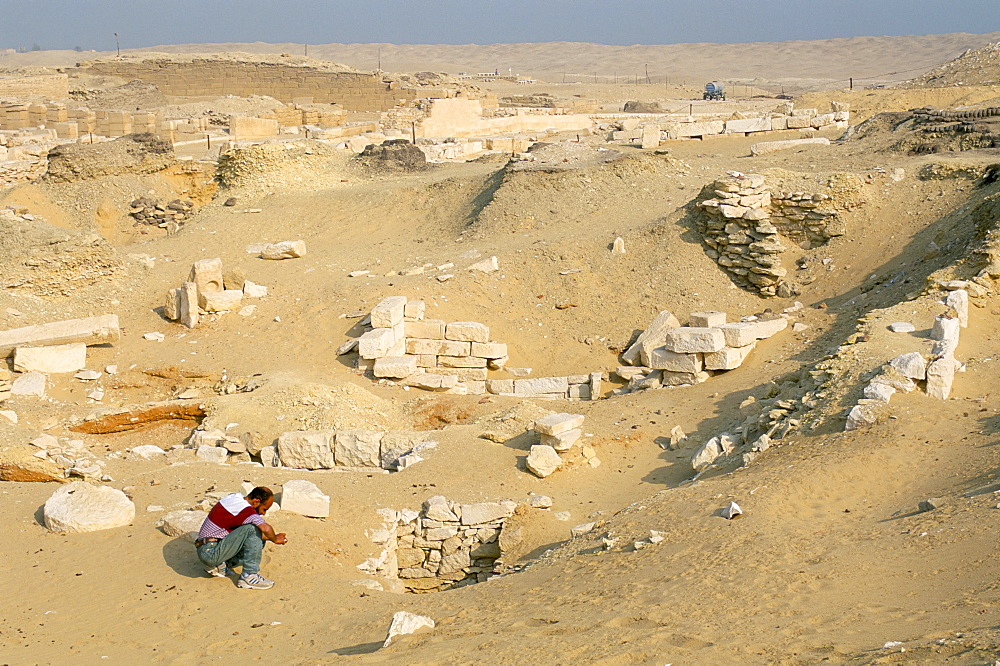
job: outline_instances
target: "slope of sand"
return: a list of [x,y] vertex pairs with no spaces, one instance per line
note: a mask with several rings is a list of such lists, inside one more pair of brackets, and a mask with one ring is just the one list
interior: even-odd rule
[[[342,160],[315,155],[222,192],[175,236],[140,235],[113,204],[150,191],[163,198],[200,186],[197,175],[125,176],[84,183],[27,185],[0,193],[0,205],[24,204],[63,225],[92,231],[101,202],[119,252],[154,258],[151,269],[138,262],[120,277],[77,288],[73,298],[40,298],[27,286],[0,291],[0,329],[114,310],[123,319],[123,341],[89,350],[88,367],[118,364],[121,374],[102,379],[110,406],[164,399],[196,387],[218,422],[274,432],[300,427],[387,427],[429,430],[440,444],[425,461],[401,473],[307,472],[198,463],[172,466],[111,457],[107,472],[134,497],[138,513],[131,527],[68,537],[48,532],[38,523],[54,484],[0,483],[9,533],[0,546],[0,661],[7,663],[192,663],[239,658],[301,663],[819,663],[991,663],[998,651],[998,399],[995,392],[1000,303],[994,294],[977,300],[958,352],[967,367],[948,402],[915,393],[893,397],[893,418],[869,430],[842,434],[843,415],[877,366],[900,353],[925,349],[939,294],[919,296],[929,275],[968,259],[996,217],[997,183],[915,178],[922,166],[935,161],[990,163],[997,153],[911,157],[877,150],[875,139],[749,159],[750,138],[672,144],[667,155],[624,148],[627,160],[563,174],[522,174],[497,183],[501,161],[442,166],[415,174],[364,174]],[[533,367],[535,377],[614,368],[619,350],[659,311],[726,310],[732,317],[791,306],[792,300],[764,300],[734,287],[697,243],[689,205],[708,182],[729,170],[800,173],[807,184],[842,170],[863,176],[865,204],[850,215],[847,235],[803,254],[819,266],[792,319],[809,326],[762,342],[743,367],[697,386],[632,394],[590,403],[536,403],[539,408],[587,414],[586,431],[603,464],[594,469],[572,455],[566,468],[543,481],[524,472],[525,437],[498,444],[480,437],[490,417],[518,406],[513,398],[433,395],[375,383],[355,373],[333,350],[359,329],[346,315],[396,293],[426,300],[430,317],[487,322],[495,338],[511,345],[511,365]],[[462,502],[528,498],[531,493],[551,495],[553,510],[528,512],[520,561],[528,570],[454,591],[416,596],[366,590],[356,565],[379,551],[367,536],[381,525],[376,508],[413,508],[437,493]],[[259,594],[204,575],[187,543],[154,529],[157,517],[245,481],[273,486],[307,477],[332,498],[333,513],[323,521],[280,512],[272,521],[290,544],[268,550],[262,571],[278,585]],[[846,363],[844,376],[812,415],[820,420],[770,449],[748,469],[726,464],[690,484],[690,455],[706,438],[739,424],[746,398],[762,399],[797,383],[802,369],[834,353]],[[252,316],[226,315],[191,331],[166,321],[155,311],[195,260],[214,256],[271,290]],[[0,441],[9,453],[43,430],[64,437],[71,420],[93,410],[79,381],[54,376],[47,401],[13,400],[19,424],[0,419]],[[192,423],[170,422],[122,434],[81,436],[93,451],[106,455],[151,442],[165,448],[185,441]],[[400,609],[430,615],[439,626],[378,651],[391,615]],[[246,243],[305,238],[310,253],[298,260],[267,263],[244,251]],[[223,398],[211,390],[224,371],[235,378],[260,374],[261,389]],[[468,274],[459,254],[471,249],[499,257],[500,273]],[[398,275],[413,265],[452,263],[455,277],[442,283],[426,275]],[[675,424],[691,436],[676,452],[660,448]],[[900,319],[914,322],[916,334],[890,334],[885,327]],[[734,499],[746,515],[728,522],[718,512]],[[664,543],[634,551],[651,529],[664,533]],[[570,526],[596,520],[593,533],[570,540]],[[941,509],[918,514],[919,501],[940,497]],[[608,247],[620,235],[628,254],[614,258]],[[147,330],[166,334],[162,344],[142,339]],[[906,171],[898,183],[886,177],[897,166]]]

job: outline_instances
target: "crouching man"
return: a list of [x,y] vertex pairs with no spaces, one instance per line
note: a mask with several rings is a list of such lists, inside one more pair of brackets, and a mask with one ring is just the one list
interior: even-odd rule
[[245,589],[270,589],[275,583],[258,574],[265,540],[281,545],[287,543],[286,534],[276,533],[263,517],[274,501],[272,490],[266,487],[255,487],[245,498],[238,493],[232,493],[223,498],[211,509],[200,530],[195,544],[200,561],[206,566],[206,572],[215,577],[226,577],[233,567],[242,566],[242,571],[237,583],[238,587]]

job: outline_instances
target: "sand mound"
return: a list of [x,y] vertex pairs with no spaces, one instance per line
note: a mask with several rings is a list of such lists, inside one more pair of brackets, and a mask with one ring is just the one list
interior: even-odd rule
[[994,42],[983,47],[967,51],[957,58],[936,68],[905,84],[906,86],[921,87],[935,87],[1000,85],[1000,42]]
[[111,141],[93,144],[73,143],[60,145],[50,151],[48,157],[48,169],[43,180],[54,183],[86,180],[108,175],[152,173],[167,168],[174,160],[174,152],[171,144],[151,134],[131,134]]

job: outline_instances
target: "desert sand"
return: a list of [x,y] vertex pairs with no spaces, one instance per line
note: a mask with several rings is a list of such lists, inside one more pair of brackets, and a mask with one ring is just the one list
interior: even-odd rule
[[[0,206],[25,207],[53,227],[101,257],[108,270],[87,275],[63,255],[32,262],[23,255],[47,244],[44,236],[0,240],[0,329],[113,312],[122,319],[123,339],[88,351],[88,368],[119,367],[102,381],[106,405],[141,404],[197,390],[217,421],[270,432],[302,428],[400,428],[432,432],[439,445],[422,463],[401,472],[311,471],[204,463],[173,465],[128,459],[123,452],[146,443],[168,448],[185,442],[194,424],[174,420],[112,435],[76,435],[67,428],[95,409],[79,381],[54,379],[47,400],[9,398],[0,408],[17,410],[16,425],[0,417],[0,462],[23,463],[31,452],[26,442],[42,432],[80,438],[107,459],[108,485],[127,489],[137,508],[131,526],[71,536],[45,530],[40,509],[57,483],[0,482],[7,531],[0,547],[0,663],[203,663],[238,659],[288,663],[635,664],[993,663],[1000,653],[997,539],[1000,535],[997,367],[1000,352],[997,283],[974,301],[957,356],[967,365],[944,402],[917,391],[892,397],[890,418],[869,428],[844,433],[844,418],[879,365],[901,353],[924,349],[934,316],[944,311],[934,279],[975,277],[1000,214],[1000,185],[983,176],[997,148],[913,155],[896,149],[887,123],[844,142],[838,129],[820,131],[833,145],[750,158],[751,137],[667,143],[656,151],[622,147],[623,161],[534,176],[502,177],[506,158],[434,165],[429,171],[372,174],[341,155],[299,155],[282,168],[218,190],[210,168],[59,183],[37,181],[0,190]],[[658,312],[725,311],[731,318],[791,308],[790,321],[806,325],[761,342],[743,366],[698,385],[637,392],[581,402],[527,401],[542,409],[585,414],[587,439],[602,463],[593,468],[578,455],[545,480],[525,472],[526,437],[499,443],[481,437],[492,418],[523,403],[514,397],[437,395],[371,380],[335,350],[361,330],[355,315],[396,294],[426,301],[428,318],[483,322],[510,348],[510,362],[540,377],[615,369],[620,354]],[[770,92],[809,92],[797,106],[850,102],[853,126],[880,112],[998,105],[1000,74],[975,86],[845,91],[848,76],[882,84],[910,78],[997,38],[995,34],[860,39],[768,45],[649,47],[558,45],[383,47],[384,69],[462,71],[506,66],[535,77],[552,95],[593,97],[609,108],[634,98],[682,109],[718,71]],[[849,213],[847,233],[822,246],[792,251],[814,269],[801,295],[766,299],[737,287],[705,252],[693,222],[703,188],[727,171],[799,175],[813,186],[842,171],[862,178],[864,204]],[[520,571],[454,590],[417,595],[360,586],[357,565],[380,551],[369,536],[382,525],[377,508],[416,509],[434,494],[465,502],[529,499],[534,493],[553,497],[553,508],[524,512]],[[280,511],[271,521],[290,543],[266,549],[262,573],[278,582],[269,592],[249,591],[205,574],[189,543],[153,526],[163,514],[247,482],[274,487],[306,477],[331,496],[332,516],[318,520]],[[841,368],[798,428],[744,468],[738,458],[720,463],[692,481],[691,454],[710,437],[740,424],[753,402],[793,394],[820,362],[832,360]],[[160,316],[164,293],[185,279],[192,262],[212,256],[270,290],[251,316],[219,316],[190,331]],[[197,198],[199,213],[176,234],[140,234],[125,215],[133,196]],[[438,625],[380,649],[390,618],[399,609],[430,616]],[[244,250],[248,243],[304,238],[310,251],[299,260],[267,262]],[[310,46],[309,55],[362,68],[376,46]],[[607,79],[656,58],[673,63],[650,68],[662,84],[615,84]],[[262,380],[254,392],[220,397],[211,389],[223,376]],[[502,270],[488,275],[462,270],[462,252],[497,256]],[[0,67],[51,66],[73,54],[7,55]],[[452,280],[399,273],[411,266],[457,264]],[[771,109],[780,100],[736,95],[731,108]],[[605,80],[564,84],[559,76],[571,61],[580,80],[594,71]],[[198,45],[175,51],[249,51],[248,45]],[[676,451],[664,444],[675,425],[689,436]],[[666,537],[658,545],[634,548],[652,529]],[[719,515],[731,500],[745,512],[733,521]],[[888,331],[897,320],[915,324],[912,335]],[[591,521],[593,531],[571,539],[570,527]],[[940,508],[921,513],[918,504],[936,497]],[[617,236],[625,240],[625,256],[609,251]],[[260,52],[282,52],[289,45],[257,45]],[[495,92],[512,95],[513,84],[495,83]]]

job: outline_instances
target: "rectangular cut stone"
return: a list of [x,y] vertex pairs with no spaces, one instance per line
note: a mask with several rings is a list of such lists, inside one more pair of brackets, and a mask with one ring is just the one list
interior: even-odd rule
[[569,385],[566,377],[549,377],[545,378],[514,379],[514,393],[520,395],[531,395],[547,393],[565,393],[568,389]]
[[726,313],[715,311],[699,312],[691,313],[689,317],[689,325],[693,327],[717,327],[726,323]]
[[471,351],[471,343],[467,342],[463,342],[434,339],[427,339],[407,338],[405,344],[405,350],[407,354],[417,354],[441,356],[450,356],[454,357],[469,356]]
[[717,327],[723,334],[726,346],[735,348],[744,347],[753,344],[757,341],[757,329],[752,325],[756,322],[734,322],[724,324]]
[[363,334],[359,339],[358,346],[360,356],[365,359],[377,359],[387,355],[395,344],[393,330],[388,328],[377,328]]
[[928,396],[939,399],[947,400],[950,394],[955,374],[958,367],[958,363],[954,356],[948,355],[932,361],[927,367],[926,376],[926,391]]
[[417,356],[417,366],[423,368],[431,368],[436,367],[437,363],[437,356],[433,355],[421,354]]
[[164,316],[173,321],[177,321],[180,317],[180,295],[181,289],[179,288],[169,289],[166,295],[164,306]]
[[282,495],[280,504],[282,511],[288,511],[309,517],[326,518],[330,516],[330,497],[322,493],[316,485],[306,480],[291,480],[284,483],[282,487]]
[[487,380],[486,385],[487,391],[492,394],[514,393],[514,380],[510,379],[496,379],[494,380]]
[[591,389],[589,384],[580,384],[578,385],[570,385],[567,395],[570,399],[579,400],[591,400]]
[[486,381],[488,373],[487,368],[453,368],[439,367],[433,370],[439,374],[456,376],[460,382],[479,381]]
[[670,351],[663,347],[660,347],[653,350],[650,356],[648,366],[654,369],[666,370],[676,372],[684,372],[695,373],[701,371],[703,367],[703,361],[702,354],[698,353],[677,353]]
[[406,321],[404,327],[405,336],[408,338],[433,339],[440,340],[444,339],[445,327],[445,322],[438,320],[425,320],[423,321]]
[[383,433],[375,431],[358,429],[360,430],[343,430],[336,432],[335,459],[338,465],[345,466],[370,467],[380,467],[381,461],[381,454],[380,449]]
[[86,367],[86,344],[81,342],[64,345],[56,345],[40,347],[19,347],[15,350],[14,359],[14,370],[18,372],[36,372],[54,374],[75,372]]
[[787,129],[803,129],[812,127],[812,118],[807,116],[792,116],[787,119]]
[[199,306],[207,312],[220,312],[229,311],[237,308],[241,303],[243,296],[243,290],[224,290],[220,291],[198,292]]
[[540,444],[551,446],[557,451],[566,451],[571,449],[580,439],[583,433],[581,428],[574,428],[574,429],[552,435],[546,434],[540,434]]
[[508,349],[506,344],[494,342],[487,343],[471,342],[471,355],[488,359],[498,359],[508,356]]
[[443,541],[457,535],[459,530],[458,526],[446,526],[427,529],[424,534],[424,538],[429,541]]
[[453,322],[446,325],[445,338],[449,340],[464,341],[484,343],[489,342],[489,327],[483,324],[475,322]]
[[701,383],[710,378],[710,374],[705,371],[697,373],[686,373],[680,372],[662,371],[661,378],[661,386],[676,386],[696,384]]
[[40,346],[59,345],[80,342],[91,345],[117,342],[120,338],[118,315],[110,314],[89,318],[60,321],[14,329],[0,331],[0,357],[9,356],[14,349],[21,346]]
[[730,347],[728,346],[717,352],[708,353],[704,355],[704,368],[711,370],[729,370],[734,369],[740,366],[747,356],[754,348],[756,344],[753,344],[742,347]]
[[371,312],[371,325],[375,328],[391,328],[403,321],[407,299],[403,296],[392,296],[384,299],[373,308]]
[[460,380],[457,376],[438,373],[425,373],[415,373],[405,378],[402,382],[405,385],[428,390],[446,390],[456,387]]
[[768,338],[785,329],[788,325],[788,320],[780,317],[779,318],[767,320],[760,320],[750,323],[754,324],[753,329],[758,340]]
[[642,128],[641,139],[641,145],[642,149],[650,149],[658,147],[660,144],[660,129],[658,125],[648,124]]
[[438,355],[438,367],[465,368],[485,368],[487,364],[487,359],[473,356],[452,356]]
[[551,414],[536,420],[533,426],[534,430],[540,434],[555,435],[577,428],[581,427],[585,419],[584,415],[564,413],[559,413],[555,414]]
[[404,307],[404,319],[417,321],[425,319],[424,318],[426,306],[424,301],[420,300],[408,300]]
[[483,395],[487,393],[485,380],[480,381],[465,381],[460,384],[467,389],[467,395]]
[[386,356],[376,360],[373,369],[373,373],[375,377],[401,379],[409,376],[418,371],[417,357],[405,355],[403,356]]
[[640,362],[643,345],[648,342],[648,350],[662,345],[667,331],[681,326],[675,315],[665,310],[659,313],[650,324],[638,337],[635,343],[622,354],[622,360],[629,365],[635,365]]
[[678,138],[701,136],[719,134],[723,132],[725,128],[725,121],[706,121],[708,122],[688,123],[678,123],[671,132]]
[[603,373],[599,372],[590,373],[590,400],[596,400],[600,398],[602,393]]
[[334,467],[335,463],[333,445],[334,431],[311,430],[313,431],[291,431],[282,433],[278,438],[277,448],[279,457],[283,466],[304,469],[325,469]]
[[505,519],[511,517],[514,513],[516,506],[515,502],[491,502],[487,503],[465,504],[461,506],[461,524],[466,526],[477,525],[483,523],[488,523]]
[[770,117],[760,117],[758,118],[750,118],[729,120],[725,122],[725,129],[726,133],[746,133],[764,131],[771,131],[772,125]]
[[199,294],[222,291],[224,287],[223,272],[223,267],[221,258],[214,258],[196,261],[192,266],[188,280],[190,282],[194,282],[197,287]]
[[678,353],[712,352],[721,350],[725,345],[725,340],[723,332],[717,328],[696,327],[675,328],[667,332],[663,346],[668,350]]
[[198,293],[196,283],[188,281],[184,283],[180,289],[180,307],[179,320],[181,324],[189,328],[193,328],[197,326],[200,320],[200,315],[198,307]]

